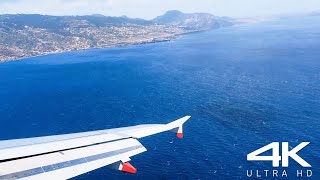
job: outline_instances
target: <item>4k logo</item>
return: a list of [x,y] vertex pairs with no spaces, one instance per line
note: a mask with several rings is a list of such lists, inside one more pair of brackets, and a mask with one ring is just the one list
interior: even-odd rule
[[[280,147],[279,142],[273,142],[259,149],[252,152],[247,155],[247,160],[250,161],[272,161],[273,168],[274,167],[279,167],[279,165],[282,158],[282,167],[288,167],[289,165],[289,157],[290,157],[302,166],[305,167],[310,167],[312,166],[308,163],[298,155],[297,154],[298,150],[299,151],[309,144],[311,142],[303,142],[289,151],[289,143],[287,142],[282,142],[282,156],[278,155],[280,154]],[[272,149],[272,156],[260,156],[258,155],[269,150]]]

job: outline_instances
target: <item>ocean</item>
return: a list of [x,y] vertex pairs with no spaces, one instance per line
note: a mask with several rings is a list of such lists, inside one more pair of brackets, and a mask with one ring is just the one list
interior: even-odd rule
[[[102,168],[73,179],[247,179],[247,170],[286,170],[290,180],[294,178],[297,169],[312,169],[314,179],[320,179],[320,145],[319,141],[320,123],[320,15],[276,19],[258,23],[238,25],[208,32],[184,35],[174,41],[105,49],[96,49],[55,54],[4,63],[0,64],[0,140],[88,131],[151,123],[166,123],[187,115],[193,116],[184,126],[184,139],[177,139],[174,133],[168,132],[144,138],[140,140],[149,151],[133,157],[131,163],[138,171],[136,175],[126,174],[106,168]],[[291,149],[302,142],[311,142],[297,154],[313,166],[310,168],[303,168],[291,158],[289,168],[273,168],[271,161],[246,161],[247,154],[272,142],[289,142]]]

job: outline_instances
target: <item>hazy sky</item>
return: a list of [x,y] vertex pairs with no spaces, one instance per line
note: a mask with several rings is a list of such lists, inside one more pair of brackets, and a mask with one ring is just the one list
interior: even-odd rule
[[221,16],[242,17],[270,16],[297,13],[306,13],[320,10],[320,0],[0,0],[0,14],[33,13],[55,15],[74,15],[101,14],[111,16],[117,16],[126,15],[131,17],[151,19],[163,13],[168,10],[180,10],[184,12],[207,12],[212,14]]

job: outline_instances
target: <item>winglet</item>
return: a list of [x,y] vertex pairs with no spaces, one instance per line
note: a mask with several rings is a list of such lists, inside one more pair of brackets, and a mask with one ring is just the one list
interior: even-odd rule
[[179,138],[183,138],[183,124],[189,119],[190,119],[191,116],[186,116],[177,120],[167,124],[167,125],[170,130],[171,128],[173,132],[175,132],[177,137]]
[[176,133],[176,136],[181,139],[182,137],[183,139],[183,133]]

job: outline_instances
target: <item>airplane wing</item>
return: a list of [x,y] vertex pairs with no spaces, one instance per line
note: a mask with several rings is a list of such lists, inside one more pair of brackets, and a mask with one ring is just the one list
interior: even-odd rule
[[131,157],[146,151],[146,149],[137,139],[170,130],[174,131],[179,138],[183,137],[182,126],[190,117],[189,115],[167,124],[156,124],[140,125],[128,127],[95,131],[80,133],[51,136],[11,140],[0,141],[0,180],[19,179],[53,179],[58,180],[71,178],[105,166],[115,169],[130,173],[136,173],[136,169],[129,163]]

